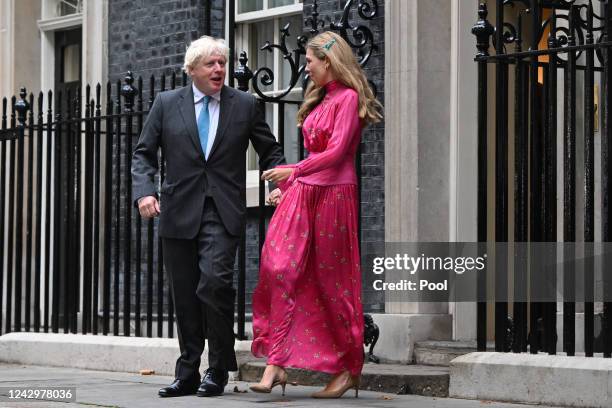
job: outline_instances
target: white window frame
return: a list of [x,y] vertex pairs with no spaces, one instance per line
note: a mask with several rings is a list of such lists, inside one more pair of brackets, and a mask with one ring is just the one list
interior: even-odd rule
[[[295,4],[270,8],[268,8],[268,0],[264,0],[263,10],[244,13],[240,13],[236,12],[235,18],[236,26],[235,30],[236,48],[235,52],[237,55],[243,50],[247,50],[247,57],[251,55],[250,32],[250,24],[272,19],[274,25],[273,29],[274,37],[269,39],[272,43],[280,44],[281,40],[281,19],[303,14],[303,3],[295,0]],[[246,194],[248,207],[254,207],[259,205],[259,170],[248,170],[249,154],[248,151],[245,159],[247,163],[246,186],[247,190]],[[280,89],[282,76],[281,74],[283,61],[279,50],[274,49],[273,66],[268,68],[271,68],[275,74],[273,86],[274,90],[265,92],[264,95],[274,96],[282,93],[285,89]],[[278,127],[279,105],[273,104],[271,131],[278,138],[279,131]],[[284,98],[289,99],[300,99],[302,92],[301,86],[297,86]],[[238,10],[238,0],[227,0],[230,1],[236,1],[236,10]],[[257,67],[246,64],[254,71]],[[266,184],[266,195],[268,194],[267,183]],[[291,35],[296,35],[294,30]]]
[[0,60],[5,62],[0,65],[0,98],[5,97],[9,98],[13,94],[14,88],[14,70],[13,65],[15,48],[14,43],[15,30],[14,23],[14,0],[10,0],[0,2]]
[[[236,12],[235,23],[251,22],[255,22],[263,20],[267,20],[276,17],[283,17],[294,14],[302,13],[303,9],[303,4],[296,0],[294,4],[270,8],[268,6],[268,0],[263,0],[263,10],[251,11],[253,12],[240,13]],[[236,0],[236,11],[238,8],[238,0]]]
[[[51,63],[41,64],[41,89],[46,90],[54,90],[55,78],[55,31],[71,28],[83,27],[83,12],[64,16],[56,16],[57,4],[57,0],[41,0],[41,19],[36,22],[41,33],[41,61],[46,61]],[[84,55],[85,44],[83,44],[82,55]]]
[[[108,64],[107,46],[108,42],[108,0],[82,1],[82,12],[63,16],[56,16],[56,10],[57,0],[41,0],[41,19],[36,22],[41,33],[41,61],[52,62],[41,65],[41,90],[54,90],[55,78],[55,44],[54,39],[56,30],[82,27],[82,43],[81,58],[82,62],[81,75],[83,87],[88,83],[93,87],[98,83],[104,85],[108,78],[107,68]],[[81,92],[84,96],[84,88]]]

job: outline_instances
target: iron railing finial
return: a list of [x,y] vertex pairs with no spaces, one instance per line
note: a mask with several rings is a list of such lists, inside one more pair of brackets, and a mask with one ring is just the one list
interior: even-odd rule
[[479,57],[484,57],[489,56],[490,37],[494,34],[495,30],[493,26],[487,21],[488,11],[486,3],[480,3],[478,13],[479,19],[475,24],[472,29],[472,34],[476,35],[477,41],[477,46],[478,52],[476,56]]
[[15,103],[15,109],[17,112],[17,118],[19,123],[18,127],[24,127],[26,120],[26,115],[30,107],[30,103],[26,100],[27,92],[25,87],[21,87],[20,92],[20,100]]
[[125,84],[121,88],[121,96],[125,98],[124,108],[126,112],[133,112],[134,98],[138,92],[137,88],[133,86],[134,79],[132,71],[128,71],[126,77],[124,78]]
[[234,72],[234,76],[238,82],[238,89],[242,91],[247,92],[249,88],[249,82],[253,77],[253,73],[247,65],[248,61],[247,53],[245,51],[241,51],[239,59],[239,65]]

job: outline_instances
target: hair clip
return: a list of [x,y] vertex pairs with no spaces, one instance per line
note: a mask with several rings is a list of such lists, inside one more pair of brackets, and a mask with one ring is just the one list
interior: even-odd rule
[[324,47],[328,52],[332,46],[336,43],[336,39],[334,38],[332,38],[332,39],[323,45],[323,49]]

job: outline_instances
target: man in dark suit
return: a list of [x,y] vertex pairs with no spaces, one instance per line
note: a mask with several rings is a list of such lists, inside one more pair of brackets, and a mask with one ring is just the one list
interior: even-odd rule
[[[132,162],[133,197],[141,215],[146,218],[160,216],[159,234],[162,239],[164,262],[173,294],[181,355],[176,362],[175,381],[158,392],[163,398],[197,393],[200,397],[221,395],[228,380],[228,371],[237,371],[237,364],[234,349],[234,306],[233,269],[237,246],[245,221],[246,152],[250,140],[259,156],[261,168],[268,169],[285,162],[281,147],[272,135],[257,101],[253,96],[224,85],[229,50],[222,41],[208,37],[202,37],[191,44],[186,52],[184,69],[192,79],[192,85],[158,94],[145,122]],[[158,148],[163,150],[166,163],[166,176],[160,190],[160,203],[153,179],[158,170]],[[204,338],[208,338],[209,366],[201,382],[199,375],[200,358],[204,349]]]

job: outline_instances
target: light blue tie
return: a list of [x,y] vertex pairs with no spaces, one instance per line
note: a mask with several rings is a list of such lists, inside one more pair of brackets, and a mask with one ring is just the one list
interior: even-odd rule
[[198,127],[199,137],[203,153],[206,158],[206,152],[208,140],[209,126],[209,118],[208,105],[210,100],[210,96],[205,96],[200,100],[203,104],[202,108],[199,115],[197,125]]

